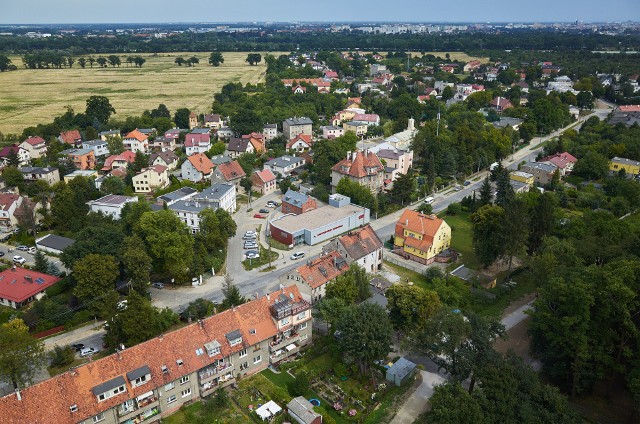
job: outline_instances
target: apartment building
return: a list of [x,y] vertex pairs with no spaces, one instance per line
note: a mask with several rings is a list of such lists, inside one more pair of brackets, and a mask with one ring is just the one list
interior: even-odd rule
[[235,382],[237,378],[253,374],[296,354],[312,341],[311,306],[301,296],[296,286],[292,285],[260,298],[132,347],[119,350],[115,354],[96,360],[4,397],[0,399],[0,415],[4,424],[32,423],[85,424],[101,423],[106,424],[150,423],[157,422],[188,404]]

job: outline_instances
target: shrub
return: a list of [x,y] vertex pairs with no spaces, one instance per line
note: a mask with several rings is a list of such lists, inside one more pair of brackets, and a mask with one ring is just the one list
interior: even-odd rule
[[462,206],[458,203],[452,203],[448,206],[447,210],[447,214],[450,215],[456,215],[462,212]]
[[56,345],[53,350],[49,352],[50,364],[53,367],[60,367],[72,364],[75,358],[73,349],[69,346],[61,347]]

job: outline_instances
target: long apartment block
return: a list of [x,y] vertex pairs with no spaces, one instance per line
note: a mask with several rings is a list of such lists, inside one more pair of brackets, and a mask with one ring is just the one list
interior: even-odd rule
[[181,406],[213,393],[218,389],[234,383],[237,378],[253,374],[293,356],[303,347],[312,342],[312,326],[311,305],[303,299],[296,286],[292,285],[247,303],[132,347],[121,350],[107,357],[90,362],[47,380],[0,398],[0,420],[3,424],[34,423],[132,424],[142,422],[149,423],[156,422],[178,410]]

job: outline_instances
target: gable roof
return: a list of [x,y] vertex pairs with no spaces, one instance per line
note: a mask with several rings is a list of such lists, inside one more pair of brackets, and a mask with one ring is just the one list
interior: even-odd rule
[[366,226],[356,231],[350,232],[338,238],[338,241],[343,247],[349,256],[354,260],[358,260],[363,257],[382,248],[383,244],[373,229],[370,225],[366,225]]
[[[357,151],[338,163],[332,167],[332,170],[344,175],[348,175],[357,178],[362,178],[368,175],[379,173],[384,171],[384,167],[375,153],[368,151],[363,152],[361,151]],[[369,168],[372,172],[366,172]]]
[[230,181],[236,179],[245,177],[246,175],[244,171],[240,165],[238,161],[233,161],[231,162],[224,163],[218,166],[217,171],[218,169],[226,181]]
[[74,144],[77,140],[81,140],[81,136],[78,130],[71,130],[69,131],[64,131],[60,133],[60,139],[64,142],[71,144]]
[[246,152],[249,144],[250,144],[250,140],[243,138],[231,138],[227,147],[228,152],[229,151],[238,152]]
[[158,158],[162,159],[163,162],[168,165],[173,163],[178,160],[178,156],[172,151],[168,150],[167,151],[163,151],[158,153],[154,153],[150,155],[149,161],[149,165],[152,165],[155,161]]
[[558,168],[563,169],[570,163],[574,164],[577,162],[577,158],[576,158],[567,152],[558,153],[543,158],[538,162],[550,162],[558,167]]
[[507,99],[503,97],[498,96],[493,99],[491,103],[491,106],[498,108],[499,107],[504,110],[505,109],[512,108],[513,106],[511,102]]
[[204,121],[205,123],[214,122],[221,122],[222,120],[219,114],[205,114],[204,117]]
[[293,414],[300,419],[306,424],[310,424],[321,415],[313,410],[313,405],[306,399],[302,395],[294,398],[287,404],[287,408],[289,412]]
[[188,157],[187,159],[193,166],[197,171],[202,173],[206,175],[207,174],[211,173],[214,167],[213,163],[209,159],[204,153],[198,153]]
[[296,142],[300,141],[304,142],[307,146],[311,147],[312,143],[312,136],[307,134],[298,134],[297,136],[287,142],[286,147],[288,149],[292,147]]
[[294,206],[299,207],[303,205],[309,200],[310,196],[306,194],[290,189],[288,189],[284,196],[283,196],[281,200]]
[[315,259],[307,261],[307,264],[297,268],[296,271],[300,276],[304,282],[314,289],[323,285],[346,272],[349,268],[344,258],[336,251],[332,251]]
[[255,175],[264,183],[272,181],[276,179],[276,177],[273,173],[269,168],[268,168],[261,171],[255,171],[254,174]]
[[0,272],[0,297],[17,302],[22,302],[39,293],[61,280],[60,278],[50,275],[19,267],[12,267]]
[[135,154],[131,151],[127,150],[122,153],[118,155],[112,155],[107,158],[102,169],[103,171],[110,170],[114,161],[125,161],[132,164],[135,160]]
[[127,134],[124,138],[125,139],[135,139],[138,141],[142,142],[148,140],[148,136],[139,131],[140,130],[135,129]]
[[33,146],[35,146],[40,144],[45,143],[45,141],[42,137],[38,136],[34,136],[36,137],[30,137],[23,141]]
[[9,209],[13,203],[15,203],[20,197],[19,195],[11,193],[0,193],[0,211],[4,211]]
[[20,150],[24,150],[24,149],[16,145],[11,145],[13,146],[6,146],[0,150],[0,158],[4,158],[8,157],[11,152],[15,153],[16,155],[18,154]]
[[[395,235],[403,238],[406,245],[424,250],[430,246],[438,230],[445,222],[434,215],[425,215],[417,211],[409,209],[405,209],[399,220],[397,221],[395,229]],[[420,240],[409,237],[405,238],[404,233],[405,229],[412,232],[423,235],[423,239]]]
[[53,234],[49,234],[36,240],[36,244],[40,245],[61,251],[62,251],[66,248],[75,243],[76,240],[65,237],[60,236]]

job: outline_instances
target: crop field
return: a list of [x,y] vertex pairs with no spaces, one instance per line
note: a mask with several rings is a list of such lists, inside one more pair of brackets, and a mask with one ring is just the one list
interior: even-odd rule
[[[84,69],[76,62],[72,68],[54,69],[25,69],[19,56],[10,57],[19,70],[0,73],[0,133],[21,133],[25,127],[51,122],[54,117],[64,113],[66,106],[70,106],[77,112],[84,111],[86,99],[92,95],[105,95],[117,111],[115,118],[139,115],[145,110],[157,107],[159,103],[164,103],[172,113],[179,107],[186,107],[198,113],[209,112],[214,96],[228,82],[257,83],[264,81],[266,66],[263,60],[258,66],[250,66],[245,61],[247,53],[223,53],[225,62],[218,68],[208,65],[209,53],[194,53],[177,53],[141,54],[147,61],[141,68],[131,67],[125,61],[126,55],[121,56],[122,65],[118,67],[99,68],[98,63]],[[197,56],[201,63],[193,67],[174,65],[177,56],[187,58]]]

